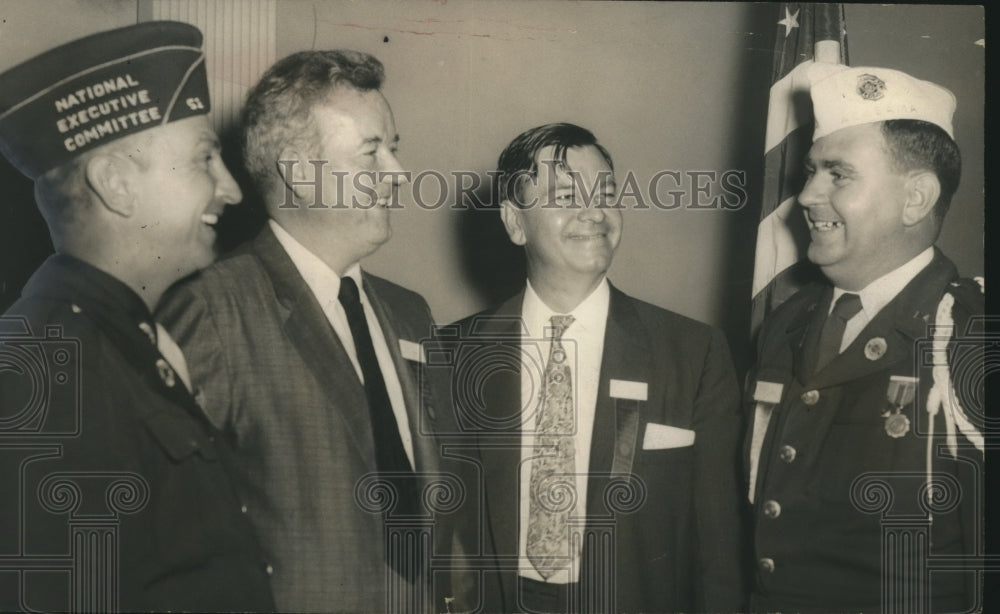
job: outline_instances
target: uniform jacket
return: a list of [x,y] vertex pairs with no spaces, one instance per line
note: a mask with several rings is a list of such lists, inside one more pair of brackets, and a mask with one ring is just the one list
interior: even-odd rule
[[[243,516],[227,464],[227,448],[184,385],[163,360],[156,348],[151,314],[138,296],[119,280],[71,256],[54,255],[31,277],[20,298],[0,321],[0,406],[6,419],[1,432],[0,490],[3,494],[2,553],[8,564],[0,574],[0,609],[160,611],[266,611],[274,608],[265,572],[265,563],[249,522]],[[31,559],[23,568],[23,592],[7,557]]]
[[[273,586],[278,607],[285,611],[384,612],[389,578],[397,578],[386,564],[386,531],[378,489],[365,477],[376,472],[373,437],[364,389],[342,345],[316,299],[268,226],[252,241],[173,291],[161,313],[164,321],[187,355],[194,385],[202,391],[211,418],[237,450],[240,489],[271,566]],[[429,483],[438,470],[435,446],[422,415],[434,412],[430,388],[418,386],[418,362],[402,357],[399,340],[418,342],[430,334],[431,318],[428,306],[420,296],[380,278],[364,274],[364,288],[380,322],[398,373],[409,416],[417,472]]]
[[[755,412],[762,381],[781,385],[780,397],[767,422],[754,498],[755,552],[757,559],[755,607],[762,610],[879,612],[884,576],[913,590],[918,584],[913,571],[905,572],[900,561],[914,564],[947,555],[974,555],[981,543],[982,455],[958,433],[958,460],[945,450],[943,412],[934,419],[931,470],[941,488],[932,506],[923,487],[927,477],[929,421],[925,406],[932,385],[929,329],[945,291],[955,295],[955,333],[948,348],[956,396],[968,415],[982,410],[982,332],[967,328],[972,315],[982,314],[983,302],[978,286],[970,280],[958,281],[954,265],[938,251],[933,260],[865,327],[854,342],[817,374],[813,372],[818,337],[832,299],[832,287],[816,284],[805,288],[782,305],[762,326],[757,366],[748,389],[748,407]],[[972,573],[937,572],[931,575],[932,611],[960,611],[972,605]],[[913,397],[899,412],[910,422],[905,433],[887,431],[888,394],[891,376],[918,377]],[[884,563],[908,540],[924,532],[929,514],[933,516],[929,550]]]
[[[737,386],[727,345],[719,330],[627,296],[612,286],[591,446],[586,507],[586,542],[581,561],[581,589],[588,595],[582,609],[625,612],[736,611],[744,599],[740,565],[738,466],[740,422]],[[471,567],[481,570],[471,578],[473,603],[463,606],[488,612],[518,611],[516,577],[518,548],[521,385],[518,365],[508,357],[518,355],[523,291],[495,309],[462,320],[453,331],[443,331],[441,344],[456,364],[452,389],[456,393],[453,432],[466,443],[456,445],[454,456],[469,456],[468,500],[479,507],[474,513],[466,512],[461,533],[465,552],[472,555]],[[694,444],[643,450],[646,430],[653,423],[694,431]],[[641,394],[611,393],[614,381],[646,384],[645,401]]]

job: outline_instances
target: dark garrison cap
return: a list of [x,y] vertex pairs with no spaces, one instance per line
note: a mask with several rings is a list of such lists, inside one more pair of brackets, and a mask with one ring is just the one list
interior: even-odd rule
[[24,174],[32,179],[69,161],[74,157],[119,138],[189,117],[208,113],[210,106],[201,31],[189,24],[167,21],[154,21],[98,33],[55,48],[0,74],[0,150]]

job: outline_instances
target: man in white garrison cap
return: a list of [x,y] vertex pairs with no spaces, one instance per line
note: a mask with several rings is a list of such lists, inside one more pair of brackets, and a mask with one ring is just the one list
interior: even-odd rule
[[[953,263],[934,246],[960,177],[960,156],[951,128],[956,99],[947,89],[888,68],[817,66],[811,89],[816,124],[813,143],[805,161],[807,180],[798,198],[811,233],[808,258],[819,267],[830,283],[809,285],[777,309],[761,328],[756,365],[748,380],[752,414],[746,439],[748,496],[753,508],[756,583],[751,601],[754,611],[968,611],[978,605],[977,558],[982,552],[983,395],[982,280],[960,279]],[[947,571],[936,563],[950,560]]]

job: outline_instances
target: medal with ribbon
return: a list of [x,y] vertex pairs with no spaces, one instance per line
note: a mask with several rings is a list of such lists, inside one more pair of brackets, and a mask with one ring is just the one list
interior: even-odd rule
[[886,392],[887,404],[881,415],[885,420],[884,430],[891,438],[901,438],[910,431],[910,420],[901,410],[913,401],[915,396],[918,378],[902,376],[891,376]]

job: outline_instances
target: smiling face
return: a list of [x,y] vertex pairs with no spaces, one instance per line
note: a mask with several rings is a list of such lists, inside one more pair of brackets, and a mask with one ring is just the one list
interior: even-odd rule
[[348,262],[354,262],[373,252],[391,237],[389,205],[396,202],[398,187],[407,180],[398,174],[402,169],[396,157],[398,136],[390,106],[378,90],[360,91],[350,87],[342,87],[335,90],[327,102],[314,108],[313,116],[319,135],[319,150],[316,157],[324,161],[324,171],[322,201],[331,208],[308,209],[309,222],[322,230],[325,239],[335,246]]
[[620,210],[612,208],[616,187],[612,170],[600,152],[593,146],[573,147],[566,150],[565,165],[551,163],[555,146],[547,146],[538,152],[535,160],[539,161],[537,179],[524,182],[520,190],[520,208],[509,201],[503,203],[502,215],[509,237],[514,243],[525,247],[529,278],[534,287],[543,287],[592,289],[599,283],[610,266],[621,237],[622,217]]
[[847,290],[860,290],[876,279],[902,265],[924,247],[915,245],[904,223],[903,214],[907,191],[907,175],[895,169],[878,124],[871,123],[841,129],[815,141],[806,159],[807,181],[798,199],[803,208],[811,237],[807,255],[835,285]]
[[240,202],[242,193],[221,159],[219,142],[205,115],[201,115],[169,123],[143,133],[141,161],[131,166],[136,206],[136,242],[141,244],[141,255],[176,280],[211,263],[214,259],[215,226],[225,207]]

